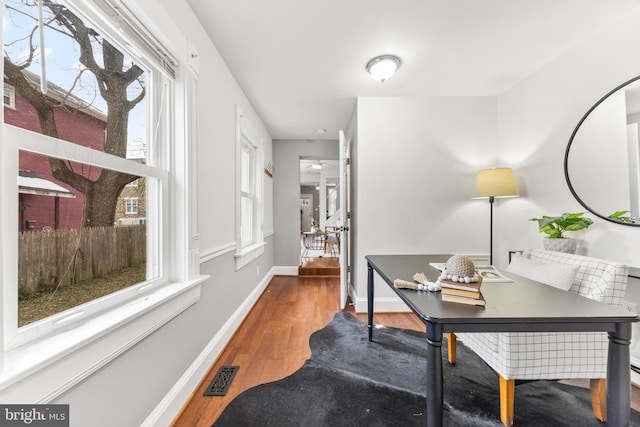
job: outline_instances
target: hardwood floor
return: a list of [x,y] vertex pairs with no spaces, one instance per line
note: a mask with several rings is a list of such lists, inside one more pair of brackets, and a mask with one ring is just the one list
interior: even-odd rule
[[[310,356],[308,340],[312,332],[320,329],[330,322],[339,310],[339,277],[289,276],[276,276],[270,283],[228,345],[194,392],[190,400],[173,422],[173,427],[208,427],[216,420],[226,405],[241,392],[256,385],[277,380],[289,375],[299,369]],[[226,396],[202,396],[204,392],[218,370],[222,365],[234,365],[241,366]],[[382,313],[375,316],[375,323],[424,331],[424,324],[412,313]],[[640,410],[640,390],[634,386],[632,392],[632,407]],[[366,322],[366,313],[353,314]],[[353,308],[345,310],[353,313]]]

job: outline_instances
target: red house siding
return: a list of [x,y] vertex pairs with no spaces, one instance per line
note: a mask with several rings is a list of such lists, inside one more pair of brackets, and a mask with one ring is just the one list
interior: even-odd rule
[[[83,194],[52,177],[51,170],[47,157],[21,150],[19,158],[19,170],[34,172],[39,176],[63,187],[75,195],[75,198],[59,198],[50,196],[26,194],[19,194],[19,231],[27,230],[27,221],[35,221],[34,231],[45,228],[58,229],[80,228],[83,224],[84,198]],[[81,111],[69,111],[59,108],[54,112],[58,130],[59,138],[80,145],[103,151],[106,122]],[[15,110],[5,105],[4,110],[5,123],[36,132],[41,134],[41,127],[35,110],[16,90],[15,97]],[[95,180],[101,172],[100,168],[77,164],[72,164],[75,171],[83,170],[85,175]],[[56,199],[58,199],[58,224],[56,224]]]

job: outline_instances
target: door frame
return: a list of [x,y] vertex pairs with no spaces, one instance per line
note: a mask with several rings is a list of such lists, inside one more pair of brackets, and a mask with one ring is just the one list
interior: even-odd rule
[[339,135],[340,195],[340,204],[342,212],[338,225],[340,230],[340,252],[339,256],[340,260],[340,309],[344,309],[347,303],[347,299],[349,295],[349,285],[351,269],[349,265],[350,255],[350,233],[351,221],[350,190],[350,168],[351,164],[350,157],[350,141],[346,139],[344,131],[340,130]]

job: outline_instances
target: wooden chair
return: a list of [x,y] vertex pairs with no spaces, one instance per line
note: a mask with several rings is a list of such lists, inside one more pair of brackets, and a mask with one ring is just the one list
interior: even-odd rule
[[[517,380],[537,380],[590,379],[592,406],[595,417],[602,421],[606,421],[606,378],[608,343],[607,333],[601,332],[561,333],[519,332],[517,333],[468,333],[448,334],[448,345],[449,363],[455,364],[456,335],[467,346],[483,359],[500,377],[500,414],[502,423],[508,426],[513,426],[515,385]],[[602,302],[619,306],[623,304],[629,270],[628,266],[600,259],[571,254],[533,249],[523,251],[523,256],[537,263],[561,264],[578,267],[569,291]]]
[[335,253],[340,254],[340,239],[338,227],[333,227],[327,226],[329,227],[325,227],[324,252],[333,254],[335,249],[337,252]]

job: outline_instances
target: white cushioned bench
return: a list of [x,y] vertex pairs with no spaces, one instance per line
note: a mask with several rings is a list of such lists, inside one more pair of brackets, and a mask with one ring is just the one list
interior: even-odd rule
[[[463,343],[481,357],[502,379],[513,390],[514,380],[606,379],[608,344],[607,334],[603,332],[569,333],[552,333],[526,332],[522,333],[461,333],[456,335]],[[579,295],[609,304],[621,306],[624,301],[629,270],[628,266],[605,260],[573,254],[532,249],[527,249],[522,254],[522,259],[514,259],[507,271],[529,278],[567,289]],[[503,390],[501,385],[501,417],[504,424],[511,425],[513,414],[513,395],[510,399],[511,409],[503,407]],[[593,406],[597,418],[606,419],[606,405],[602,411]],[[604,393],[606,383],[602,380],[596,386],[602,388],[600,394]],[[509,405],[507,395],[504,404]],[[456,336],[448,338],[455,341]],[[592,380],[592,398],[594,384]]]

